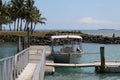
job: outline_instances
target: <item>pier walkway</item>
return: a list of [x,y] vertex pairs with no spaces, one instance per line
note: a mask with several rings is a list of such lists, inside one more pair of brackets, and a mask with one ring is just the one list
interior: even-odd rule
[[28,48],[18,53],[14,56],[13,56],[6,58],[0,59],[0,80],[44,80],[45,69],[46,55],[50,55],[51,54],[50,47],[48,46],[30,46],[30,48]]
[[46,52],[44,51],[49,51],[49,47],[45,46],[31,46],[29,49],[29,60],[27,65],[23,71],[18,77],[16,80],[43,80],[44,79],[45,65],[45,60]]

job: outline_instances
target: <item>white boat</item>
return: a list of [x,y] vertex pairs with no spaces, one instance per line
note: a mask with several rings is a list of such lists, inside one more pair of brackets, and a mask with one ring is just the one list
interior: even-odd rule
[[54,59],[54,62],[65,63],[71,63],[71,62],[74,58],[72,57],[82,55],[82,43],[81,45],[82,41],[82,37],[77,35],[57,35],[55,36],[51,36],[52,44],[52,55]]

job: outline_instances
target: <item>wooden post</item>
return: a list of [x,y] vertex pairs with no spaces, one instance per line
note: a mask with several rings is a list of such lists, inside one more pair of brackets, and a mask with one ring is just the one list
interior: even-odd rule
[[28,26],[27,31],[28,43],[28,48],[30,45],[30,34],[29,27]]
[[25,37],[23,35],[22,40],[22,50],[26,49],[25,48]]
[[21,41],[21,37],[19,35],[18,37],[18,42],[17,46],[18,44],[17,48],[17,52],[20,52]]
[[105,62],[104,51],[104,47],[100,47],[100,51],[101,63],[100,70],[101,72],[105,72]]

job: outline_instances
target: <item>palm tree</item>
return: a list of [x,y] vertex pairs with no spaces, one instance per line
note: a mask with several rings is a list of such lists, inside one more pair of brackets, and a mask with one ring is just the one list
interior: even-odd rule
[[25,18],[26,20],[26,24],[27,26],[25,28],[26,31],[27,27],[29,27],[30,24],[30,31],[32,31],[33,32],[37,23],[45,24],[45,21],[43,20],[47,20],[45,18],[41,17],[41,14],[37,8],[37,7],[34,6],[34,0],[27,0],[26,4],[28,13],[27,14]]
[[27,30],[27,27],[28,29],[30,22],[31,24],[32,25],[34,13],[33,8],[34,10],[34,6],[32,5],[34,5],[34,1],[32,0],[27,0],[26,3],[26,14],[25,18],[26,20],[26,24],[24,30]]
[[2,0],[0,0],[0,32],[2,29],[2,24],[5,23],[5,19],[4,10],[3,11],[4,6]]
[[2,30],[2,24],[8,24],[6,23],[11,22],[11,20],[8,15],[6,4],[6,3],[3,4],[2,0],[0,0],[0,30]]
[[[2,0],[0,0],[0,28],[2,28],[2,24],[8,24],[8,22],[10,26],[9,27],[11,31],[11,23],[12,23],[14,27],[14,32],[15,30],[20,31],[22,31],[22,28],[24,28],[24,30],[27,30],[28,26],[29,27],[31,31],[35,31],[34,30],[36,26],[36,24],[41,23],[41,24],[45,24],[45,21],[46,19],[42,17],[40,11],[36,8],[38,7],[34,6],[34,0],[12,0],[7,3],[7,5],[2,3]],[[22,25],[23,23],[23,21],[25,25],[24,26]]]
[[47,19],[41,16],[41,12],[40,14],[39,10],[34,11],[37,13],[35,13],[34,22],[34,27],[31,29],[33,33],[34,29],[35,31],[36,24],[40,23],[41,24],[45,24],[45,22]]
[[11,19],[13,23],[14,31],[16,30],[16,23],[17,17],[16,10],[13,6],[11,2],[12,1],[8,2],[7,6],[8,8],[7,7],[8,11],[9,14],[8,14]]
[[[20,31],[22,30],[22,20],[24,12],[23,13],[25,6],[25,0],[11,0],[12,9],[14,10],[13,13],[15,16],[11,17],[14,19],[14,27],[15,29],[16,22],[17,20],[17,31],[21,30]],[[21,23],[21,24],[20,25],[20,23]]]

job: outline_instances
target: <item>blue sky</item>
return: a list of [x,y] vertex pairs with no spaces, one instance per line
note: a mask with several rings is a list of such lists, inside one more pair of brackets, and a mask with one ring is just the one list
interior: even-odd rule
[[35,6],[37,6],[40,10],[42,14],[43,17],[47,18],[46,25],[44,25],[38,24],[36,28],[37,30],[44,29],[63,30],[74,30],[91,29],[116,29],[120,30],[120,0],[35,0]]
[[120,0],[35,0],[36,2],[36,4],[35,4],[41,11],[43,16],[47,18],[46,25],[38,25],[37,29],[72,29],[76,30],[87,29],[103,29],[101,28],[108,29],[120,29]]

